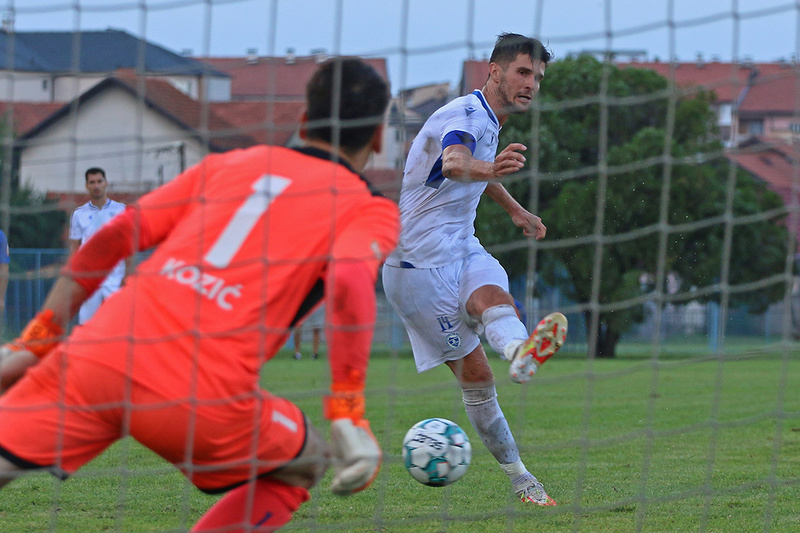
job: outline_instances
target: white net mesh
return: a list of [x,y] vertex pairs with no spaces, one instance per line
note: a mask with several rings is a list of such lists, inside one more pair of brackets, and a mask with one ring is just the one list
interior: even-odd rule
[[[305,531],[728,531],[794,531],[797,527],[798,463],[800,297],[795,260],[799,216],[800,164],[795,143],[800,129],[800,4],[786,1],[531,2],[481,1],[358,1],[176,0],[108,1],[3,0],[0,94],[4,111],[0,224],[11,242],[11,274],[5,309],[5,339],[13,338],[40,306],[65,256],[63,232],[70,209],[86,201],[83,172],[94,165],[107,169],[111,197],[130,203],[211,153],[256,143],[293,144],[302,105],[303,85],[320,59],[337,53],[363,56],[389,77],[393,94],[383,155],[375,157],[365,174],[395,199],[408,145],[426,117],[447,100],[482,86],[495,36],[508,30],[537,37],[556,53],[532,112],[505,125],[500,143],[526,143],[527,168],[506,182],[519,201],[548,224],[548,238],[537,243],[523,238],[504,214],[482,204],[477,223],[478,236],[509,270],[512,292],[524,310],[529,329],[548,312],[560,310],[571,320],[567,344],[527,387],[513,386],[505,376],[507,365],[489,353],[502,406],[526,464],[558,502],[558,508],[528,509],[516,501],[504,476],[467,421],[458,386],[444,367],[416,375],[405,330],[380,293],[367,413],[385,454],[384,468],[371,490],[347,500],[332,497],[326,477],[285,530]],[[123,439],[65,483],[39,473],[14,481],[0,495],[0,529],[11,531],[187,531],[215,500],[192,487],[171,466],[131,439]],[[443,489],[421,487],[406,473],[400,457],[401,439],[416,421],[431,417],[449,418],[464,427],[473,442],[473,462],[463,480]],[[299,404],[317,427],[326,428],[319,401],[328,386],[324,339],[319,361],[311,358],[311,330],[299,347],[290,344],[266,367],[264,387]]]

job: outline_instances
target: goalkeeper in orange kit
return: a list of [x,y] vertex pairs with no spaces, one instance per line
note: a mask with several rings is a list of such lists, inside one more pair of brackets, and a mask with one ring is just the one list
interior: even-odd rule
[[[178,467],[201,491],[226,494],[196,524],[192,531],[276,529],[287,523],[332,462],[335,470],[331,490],[344,496],[368,487],[380,469],[381,451],[366,422],[363,392],[376,312],[375,283],[379,264],[395,246],[400,224],[395,204],[378,194],[360,175],[369,157],[381,147],[383,117],[389,98],[387,83],[361,60],[336,58],[321,66],[307,85],[307,110],[301,122],[302,149],[262,146],[208,157],[166,185],[146,195],[103,228],[71,258],[37,316],[18,339],[0,350],[0,479],[1,487],[25,470],[44,469],[66,478],[120,438],[130,435]],[[332,386],[324,400],[325,414],[332,424],[330,447],[297,406],[258,387],[260,370],[286,342],[290,329],[322,303],[326,301]],[[155,247],[122,289],[106,301],[94,317],[61,342],[62,329],[82,302],[98,287],[108,269],[130,253]]]

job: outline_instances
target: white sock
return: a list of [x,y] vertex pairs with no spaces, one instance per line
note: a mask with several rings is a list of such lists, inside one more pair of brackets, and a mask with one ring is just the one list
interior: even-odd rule
[[524,325],[519,319],[513,306],[509,305],[499,305],[488,308],[481,316],[481,320],[485,329],[486,338],[492,348],[507,360],[512,360],[518,347],[529,337]]
[[462,392],[466,412],[473,427],[480,437],[483,443],[504,469],[508,465],[522,464],[519,460],[519,451],[506,419],[498,403],[496,391],[494,385],[485,388],[465,389]]
[[537,480],[526,468],[520,459],[519,460],[512,464],[500,465],[503,470],[509,478],[515,493],[521,492]]
[[513,481],[515,477],[518,477],[526,475],[530,475],[528,471],[522,461],[519,458],[516,462],[508,464],[502,464],[500,465],[503,470],[509,478]]

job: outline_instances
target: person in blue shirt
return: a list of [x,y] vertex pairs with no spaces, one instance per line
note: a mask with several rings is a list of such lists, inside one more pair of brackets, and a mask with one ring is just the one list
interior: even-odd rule
[[9,274],[10,252],[7,239],[5,233],[0,230],[0,317],[3,317],[5,313],[5,296],[9,279]]

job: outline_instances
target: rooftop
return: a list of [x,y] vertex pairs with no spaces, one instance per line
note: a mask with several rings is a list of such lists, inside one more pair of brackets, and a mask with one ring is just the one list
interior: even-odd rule
[[212,70],[206,65],[194,59],[177,54],[157,45],[134,36],[122,30],[109,29],[98,31],[42,32],[10,32],[0,31],[0,69],[27,72],[70,73],[95,73],[112,72],[122,68],[135,69],[149,73],[197,75],[206,73],[223,74]]

